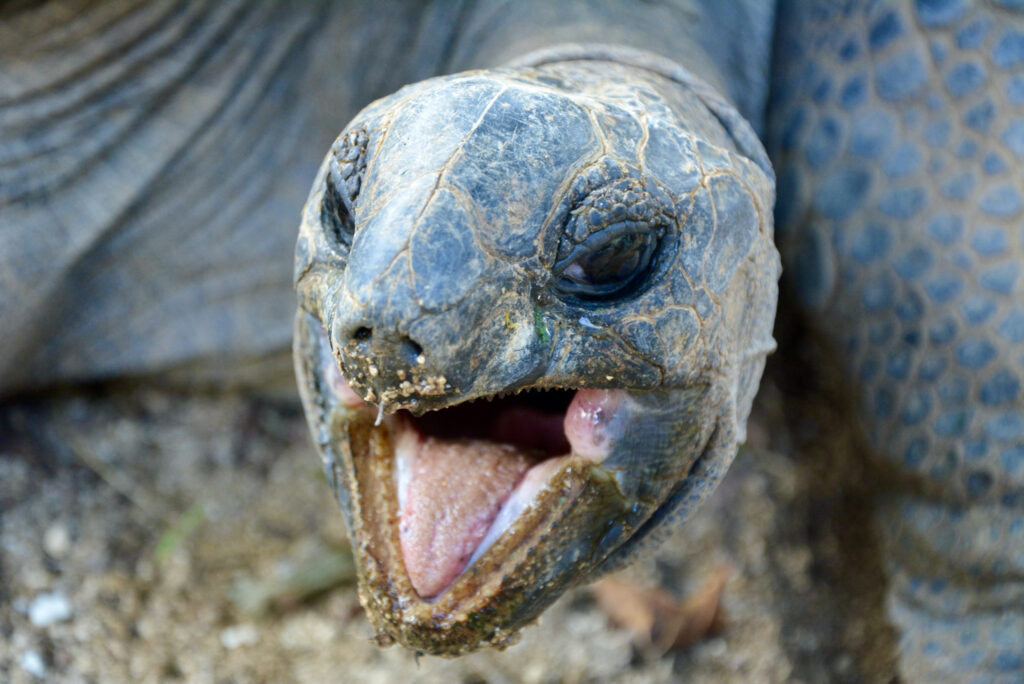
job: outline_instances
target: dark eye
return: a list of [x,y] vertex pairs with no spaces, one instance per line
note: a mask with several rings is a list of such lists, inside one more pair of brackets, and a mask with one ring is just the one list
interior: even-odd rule
[[585,243],[557,268],[557,289],[563,293],[584,300],[597,301],[630,295],[643,281],[651,266],[658,241],[655,232],[629,232],[604,241],[591,248]]
[[323,200],[321,215],[321,223],[330,238],[345,249],[350,248],[354,232],[354,221],[350,212],[342,199],[334,182],[328,177]]

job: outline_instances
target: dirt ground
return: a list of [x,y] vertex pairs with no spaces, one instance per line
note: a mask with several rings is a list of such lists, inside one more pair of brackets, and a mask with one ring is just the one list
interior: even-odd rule
[[[121,389],[0,405],[0,682],[36,682],[354,683],[417,682],[894,682],[891,634],[881,614],[882,577],[875,551],[856,440],[839,416],[842,405],[806,382],[816,367],[814,350],[800,349],[773,358],[751,420],[749,440],[711,502],[651,557],[624,575],[638,586],[660,586],[682,598],[694,593],[723,564],[732,572],[724,590],[725,629],[682,652],[659,654],[637,644],[630,633],[611,624],[586,588],[566,594],[514,647],[448,660],[375,647],[347,571],[345,534],[296,401],[216,396],[191,397],[148,390]],[[237,600],[238,587],[259,588],[298,574],[312,590],[326,582],[331,585],[300,600],[287,588],[264,613],[243,612]]]

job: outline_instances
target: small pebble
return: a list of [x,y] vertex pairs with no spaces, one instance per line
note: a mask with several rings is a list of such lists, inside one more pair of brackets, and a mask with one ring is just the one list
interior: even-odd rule
[[708,639],[705,647],[707,652],[711,657],[719,659],[725,657],[729,650],[725,639],[717,636],[716,638]]
[[63,594],[55,592],[39,594],[30,604],[28,608],[28,616],[33,625],[40,627],[45,627],[58,622],[68,620],[72,614],[72,607],[69,601]]
[[522,672],[523,682],[530,684],[538,683],[543,681],[546,667],[544,661],[534,661],[526,664]]
[[62,558],[67,555],[71,544],[70,534],[67,528],[63,524],[57,523],[48,528],[44,534],[43,541],[43,548],[49,555],[55,558]]
[[40,679],[45,679],[47,672],[46,665],[42,657],[37,651],[29,650],[22,654],[20,660],[20,666],[31,675]]
[[259,638],[259,634],[253,625],[245,623],[226,628],[221,632],[220,637],[221,644],[227,649],[234,649],[243,646],[252,645],[258,642]]

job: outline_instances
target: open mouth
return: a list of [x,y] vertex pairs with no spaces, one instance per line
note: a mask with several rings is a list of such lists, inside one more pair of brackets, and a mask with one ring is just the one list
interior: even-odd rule
[[[709,491],[704,459],[716,429],[699,421],[709,386],[699,384],[669,396],[609,388],[545,388],[540,385],[486,396],[460,397],[450,390],[448,404],[429,394],[435,408],[418,416],[404,409],[387,414],[362,399],[344,379],[321,323],[314,315],[300,311],[296,319],[295,356],[300,393],[332,487],[346,516],[358,570],[360,599],[376,629],[380,646],[398,642],[417,651],[450,656],[469,652],[484,642],[501,649],[513,642],[516,634],[567,589],[591,579],[630,553],[679,506],[695,506]],[[691,468],[705,474],[690,478]]]
[[[381,523],[397,527],[397,549],[412,589],[420,599],[431,603],[448,589],[540,500],[558,473],[573,461],[595,464],[607,458],[610,442],[620,421],[614,419],[624,393],[620,390],[594,389],[532,388],[458,403],[417,416],[403,409],[382,418],[388,437],[382,465],[373,471],[396,512]],[[341,376],[322,327],[318,326],[317,371],[343,408],[365,426],[375,419],[378,410],[362,401]],[[372,455],[373,439],[356,439],[362,446],[353,445],[353,458]],[[382,536],[395,537],[395,530],[376,530]]]
[[513,396],[478,400],[427,413],[418,418],[401,411],[396,422],[399,433],[395,448],[400,542],[407,572],[418,595],[427,600],[441,593],[500,536],[534,499],[549,473],[572,451],[563,428],[575,391],[558,390],[550,392],[530,391]]

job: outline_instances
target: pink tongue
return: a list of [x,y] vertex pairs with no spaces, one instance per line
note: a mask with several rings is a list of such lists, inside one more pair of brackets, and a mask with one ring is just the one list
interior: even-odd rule
[[415,444],[403,444],[400,457],[407,460],[401,467],[408,468],[409,481],[400,515],[400,542],[407,572],[415,590],[422,598],[432,598],[448,587],[463,570],[507,498],[534,461],[513,446],[478,440],[442,440],[416,437]]

